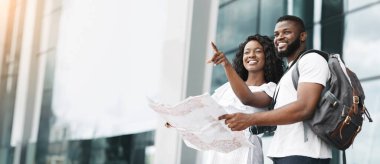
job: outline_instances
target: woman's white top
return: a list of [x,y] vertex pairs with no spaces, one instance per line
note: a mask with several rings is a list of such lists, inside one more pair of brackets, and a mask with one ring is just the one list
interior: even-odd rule
[[[247,138],[251,141],[254,146],[252,147],[242,147],[231,152],[227,153],[222,153],[213,151],[209,151],[205,153],[205,163],[208,164],[263,164],[263,153],[261,143],[261,139],[255,135],[251,135],[248,129],[245,129],[244,131]],[[233,91],[231,87],[229,81],[223,85],[215,90],[214,94],[212,96],[218,103],[226,108],[228,113],[240,112],[245,113],[251,113],[263,111],[267,110],[267,108],[257,108],[249,106],[242,104]],[[276,86],[276,84],[272,82],[266,83],[260,86],[249,86],[249,89],[253,92],[264,92],[271,97],[273,96]]]

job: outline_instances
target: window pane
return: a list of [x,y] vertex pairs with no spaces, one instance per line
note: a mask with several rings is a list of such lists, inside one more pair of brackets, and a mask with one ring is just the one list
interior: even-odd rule
[[253,0],[239,0],[229,4],[219,9],[219,14],[218,18],[216,42],[218,47],[226,51],[236,48],[240,42],[244,41],[245,38],[249,35],[256,33],[257,29],[256,27],[257,23],[257,14],[258,0],[251,1]]
[[378,31],[380,28],[380,22],[377,20],[380,16],[380,4],[348,15],[346,17],[346,24],[344,45],[343,52],[343,56],[346,63],[357,75],[359,78],[363,78],[380,75],[380,72],[378,68],[380,64],[380,56],[376,54],[378,54],[378,48],[380,44],[380,34]]
[[359,8],[360,7],[366,6],[367,5],[375,3],[373,2],[378,2],[378,0],[347,0],[347,9],[348,11]]
[[280,0],[262,0],[261,3],[260,22],[260,34],[264,35],[273,36],[273,33],[276,22],[276,20],[280,17],[285,14],[284,7],[284,0],[278,1]]
[[219,4],[222,5],[224,5],[228,3],[229,2],[234,1],[232,0],[219,0]]
[[[211,92],[212,94],[215,90],[216,89],[228,81],[224,71],[224,68],[220,65],[216,65],[218,66],[213,67],[212,80],[211,88]],[[234,57],[235,59],[235,53],[237,52],[231,52],[227,54],[225,54],[228,59],[231,63],[232,64],[233,62]]]
[[380,120],[380,92],[379,94],[380,86],[380,80],[376,80],[374,81],[362,83],[366,98],[365,101],[366,106],[371,115],[371,116],[374,121],[371,123],[368,122],[368,119],[365,118],[361,132],[357,136],[352,146],[346,150],[347,156],[347,161],[353,161],[353,163],[364,163],[368,164],[373,163],[378,163],[380,160],[380,149],[377,148],[380,144],[380,140],[378,139],[380,136],[380,131],[377,129],[380,129],[380,124],[378,120]]

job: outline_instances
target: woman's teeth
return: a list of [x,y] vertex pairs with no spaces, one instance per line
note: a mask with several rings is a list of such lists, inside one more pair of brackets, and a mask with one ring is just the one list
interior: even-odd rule
[[254,64],[258,62],[256,61],[249,61],[248,65],[249,64]]

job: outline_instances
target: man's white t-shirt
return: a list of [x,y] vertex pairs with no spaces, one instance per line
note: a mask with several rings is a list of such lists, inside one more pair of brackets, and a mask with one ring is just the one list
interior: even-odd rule
[[[314,134],[309,127],[304,128],[302,121],[286,125],[278,125],[269,148],[268,157],[283,157],[296,155],[314,158],[332,158],[331,147]],[[317,83],[325,86],[327,81],[330,76],[330,72],[326,61],[323,57],[316,53],[309,53],[302,57],[299,61],[298,69],[300,74],[298,83],[306,82],[313,83]],[[275,107],[276,110],[277,108],[293,102],[297,100],[297,92],[292,81],[292,70],[296,67],[294,66],[284,74],[279,83],[277,89],[279,89]],[[306,132],[307,141],[305,141],[305,136],[304,131]]]

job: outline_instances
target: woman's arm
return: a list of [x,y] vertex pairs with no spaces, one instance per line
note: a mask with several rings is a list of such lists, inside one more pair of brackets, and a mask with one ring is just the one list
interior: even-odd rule
[[231,64],[223,53],[218,50],[216,46],[212,43],[211,44],[214,52],[214,56],[208,61],[208,64],[212,62],[217,65],[221,64],[224,68],[228,80],[229,80],[231,87],[236,95],[244,105],[247,105],[255,107],[265,107],[269,105],[272,99],[271,98],[267,93],[263,92],[251,92],[251,91],[246,84],[240,77],[234,69]]

